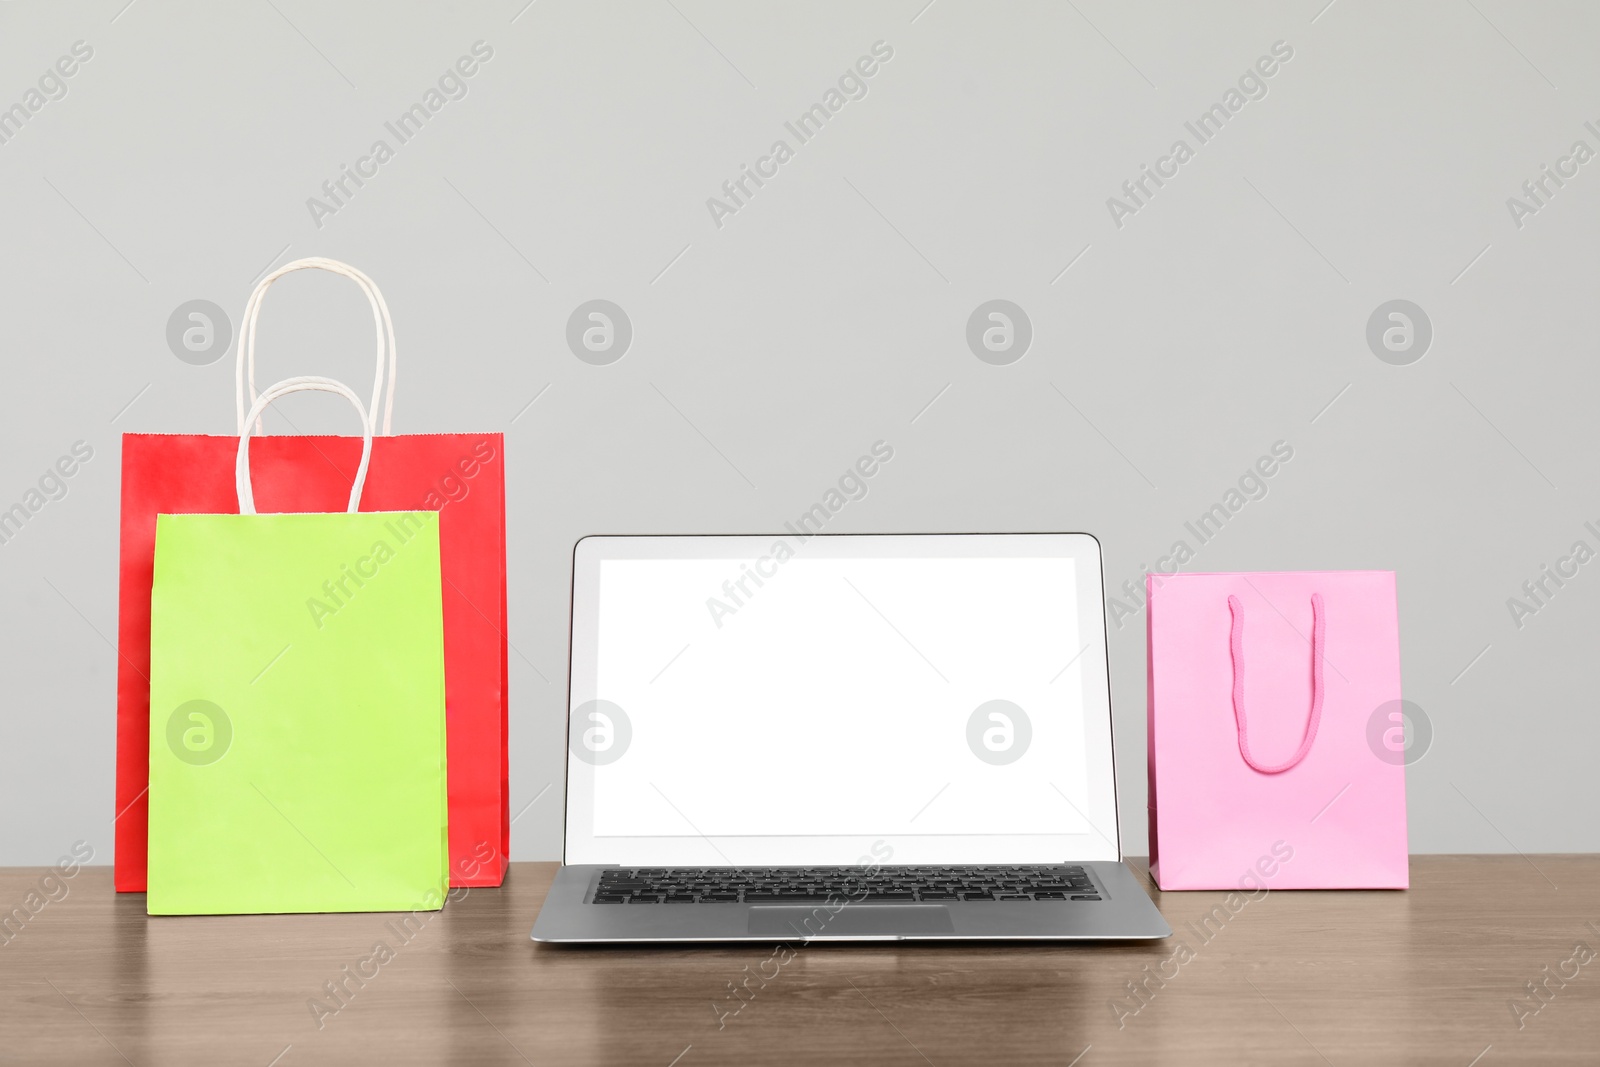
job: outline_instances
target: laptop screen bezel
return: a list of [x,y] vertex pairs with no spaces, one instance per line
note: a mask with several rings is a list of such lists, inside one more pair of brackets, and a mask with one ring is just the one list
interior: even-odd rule
[[[745,534],[587,535],[574,544],[570,612],[563,832],[563,863],[571,864],[674,866],[711,866],[701,842],[686,834],[682,860],[665,860],[654,849],[649,856],[630,855],[629,839],[598,838],[585,832],[593,821],[593,794],[575,795],[575,783],[589,781],[587,764],[578,763],[571,743],[575,693],[592,691],[592,659],[586,653],[595,636],[579,632],[583,620],[596,617],[601,563],[608,559],[755,558],[777,539],[797,543],[793,532]],[[855,534],[807,534],[805,543],[822,542],[844,551],[852,541],[871,541],[873,555],[891,555],[894,541],[914,542],[915,554],[926,552],[931,539],[955,538],[962,547],[958,555],[1045,558],[1071,557],[1082,566],[1077,587],[1079,634],[1086,641],[1078,660],[1083,666],[1086,695],[1084,708],[1085,726],[1104,725],[1103,745],[1092,741],[1087,756],[1090,761],[1102,760],[1105,773],[1103,795],[1090,798],[1089,811],[1081,813],[1096,831],[1060,861],[1119,861],[1123,858],[1117,797],[1114,722],[1105,616],[1104,571],[1100,542],[1085,532],[1025,532],[1017,533]],[[744,551],[714,551],[717,542],[745,542]],[[802,865],[818,861],[798,857],[791,863],[765,863],[769,866]],[[1090,693],[1104,694],[1098,708],[1087,698]],[[590,666],[579,666],[581,653]]]

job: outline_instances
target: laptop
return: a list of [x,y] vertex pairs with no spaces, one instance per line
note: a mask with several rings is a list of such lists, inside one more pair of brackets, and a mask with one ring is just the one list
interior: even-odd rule
[[578,541],[574,554],[564,857],[531,933],[533,940],[559,943],[974,939],[1136,940],[1166,938],[1172,932],[1123,860],[1117,814],[1100,545],[1088,534],[826,535],[792,531],[764,536],[594,536]]

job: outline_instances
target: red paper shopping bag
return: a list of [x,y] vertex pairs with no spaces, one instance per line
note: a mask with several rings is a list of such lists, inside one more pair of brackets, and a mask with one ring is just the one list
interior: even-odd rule
[[[308,267],[327,269],[357,281],[373,307],[379,346],[371,412],[375,423],[388,349],[388,402],[380,436],[375,436],[360,511],[439,511],[445,657],[449,857],[451,886],[499,885],[505,876],[509,851],[504,443],[502,434],[388,435],[394,383],[393,332],[381,295],[363,274],[333,260],[297,260],[269,274],[252,294],[240,332],[238,416],[244,433],[245,377],[254,403],[253,350],[255,319],[263,292],[282,274]],[[157,514],[236,513],[236,436],[126,434],[122,452],[117,795],[115,882],[118,891],[146,890],[149,717],[174,711],[149,704],[150,613]],[[259,512],[326,512],[342,510],[362,455],[362,437],[264,436],[251,443],[252,475]],[[331,572],[323,588],[308,598],[307,611],[317,618],[331,617],[360,590],[359,560]]]

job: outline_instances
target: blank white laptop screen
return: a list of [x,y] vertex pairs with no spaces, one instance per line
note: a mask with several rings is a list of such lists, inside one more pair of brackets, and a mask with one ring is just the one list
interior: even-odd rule
[[1118,858],[1098,546],[1085,535],[840,536],[587,538],[576,551],[566,862],[649,865],[850,864],[869,854],[892,863],[1019,863]]

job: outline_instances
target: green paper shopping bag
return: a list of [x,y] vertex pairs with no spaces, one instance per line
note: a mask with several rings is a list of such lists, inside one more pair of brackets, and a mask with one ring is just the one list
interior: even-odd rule
[[[153,915],[432,910],[442,907],[448,876],[442,597],[436,512],[357,512],[371,449],[371,428],[363,410],[364,447],[346,514],[256,514],[249,481],[249,435],[240,438],[236,467],[239,513],[158,516],[152,598],[148,913]],[[362,410],[360,399],[336,381],[304,377],[284,381],[262,393],[246,425],[279,396],[300,390],[334,391]]]

